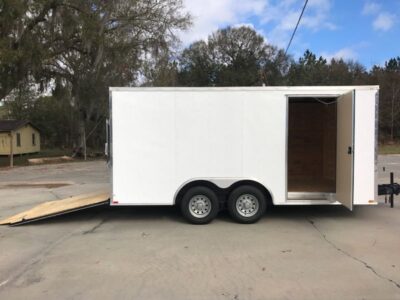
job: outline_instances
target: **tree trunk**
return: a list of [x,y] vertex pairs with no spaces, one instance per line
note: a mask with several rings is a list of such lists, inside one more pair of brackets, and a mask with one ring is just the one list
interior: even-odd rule
[[88,159],[87,158],[86,141],[86,132],[85,123],[84,119],[80,119],[79,122],[79,136],[80,140],[79,145],[80,145],[79,148],[82,149],[84,160]]

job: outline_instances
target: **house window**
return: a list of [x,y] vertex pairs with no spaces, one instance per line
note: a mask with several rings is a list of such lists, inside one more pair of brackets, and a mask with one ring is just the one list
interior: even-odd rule
[[35,146],[36,144],[36,138],[35,133],[32,133],[32,145]]
[[16,143],[17,143],[17,147],[21,147],[21,137],[20,133],[17,133],[16,138],[17,138]]

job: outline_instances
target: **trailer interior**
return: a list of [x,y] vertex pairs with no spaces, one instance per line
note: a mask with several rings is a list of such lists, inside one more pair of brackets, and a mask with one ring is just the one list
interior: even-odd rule
[[288,122],[287,177],[287,196],[289,200],[329,200],[333,198],[336,192],[336,154],[337,132],[337,98],[328,97],[289,97]]

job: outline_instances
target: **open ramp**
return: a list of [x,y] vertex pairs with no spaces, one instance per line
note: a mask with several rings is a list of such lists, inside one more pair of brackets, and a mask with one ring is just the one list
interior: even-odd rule
[[98,193],[84,194],[64,199],[45,202],[30,209],[0,221],[0,225],[19,225],[59,215],[61,215],[76,211],[85,209],[87,208],[109,204],[110,195],[109,192]]

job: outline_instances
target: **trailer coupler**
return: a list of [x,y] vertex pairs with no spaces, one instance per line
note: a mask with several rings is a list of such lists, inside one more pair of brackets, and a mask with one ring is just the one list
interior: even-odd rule
[[[390,183],[388,184],[379,184],[378,187],[378,195],[385,195],[385,196],[389,195],[389,199],[391,207],[393,208],[394,202],[394,195],[399,195],[400,193],[400,184],[394,182],[394,175],[392,171],[390,174]],[[385,204],[387,200],[385,197]]]

